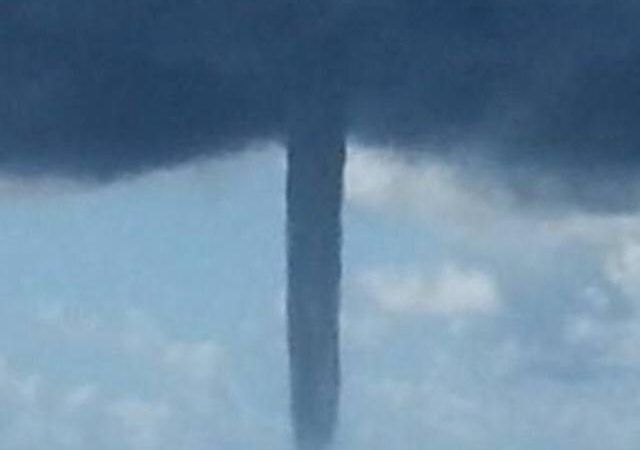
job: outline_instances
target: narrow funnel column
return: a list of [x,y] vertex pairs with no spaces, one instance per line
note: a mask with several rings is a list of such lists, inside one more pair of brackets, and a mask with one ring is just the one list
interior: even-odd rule
[[339,318],[341,262],[341,215],[345,145],[341,102],[328,92],[320,93],[311,88],[299,91],[292,109],[288,149],[287,205],[288,257],[288,338],[291,376],[291,398],[294,431],[298,450],[320,450],[330,447],[337,420],[340,382],[339,351]]

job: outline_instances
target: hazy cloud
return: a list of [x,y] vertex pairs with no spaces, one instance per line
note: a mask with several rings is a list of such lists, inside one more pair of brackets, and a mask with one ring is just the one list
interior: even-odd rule
[[397,270],[373,270],[362,275],[361,282],[363,288],[369,296],[385,310],[395,314],[428,314],[449,317],[464,316],[470,314],[490,314],[499,310],[501,298],[496,281],[484,272],[474,269],[461,268],[448,263],[435,273],[423,273],[419,269]]

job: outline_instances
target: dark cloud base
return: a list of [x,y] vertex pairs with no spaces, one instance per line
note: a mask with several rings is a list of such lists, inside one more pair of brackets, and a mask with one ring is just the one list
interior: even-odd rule
[[[395,150],[433,148],[446,152],[460,142],[473,142],[465,151],[488,158],[505,167],[524,166],[574,180],[578,187],[589,183],[591,169],[634,172],[638,161],[640,102],[639,6],[635,1],[535,0],[526,2],[492,1],[335,0],[328,2],[273,0],[257,3],[247,0],[209,2],[156,0],[135,2],[96,0],[88,2],[29,0],[0,5],[0,162],[2,170],[32,174],[51,173],[109,178],[181,162],[202,154],[238,151],[246,142],[266,137],[280,139],[287,133],[289,108],[306,76],[323,76],[327,93],[317,93],[320,100],[339,88],[346,96],[348,133],[366,142],[392,144]],[[312,72],[317,63],[327,68],[323,73]]]

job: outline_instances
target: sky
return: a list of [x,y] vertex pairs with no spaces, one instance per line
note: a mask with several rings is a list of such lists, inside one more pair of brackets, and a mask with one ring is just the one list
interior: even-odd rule
[[[324,0],[230,0],[66,1],[33,0],[0,4],[0,182],[2,306],[0,360],[1,447],[22,449],[52,448],[287,448],[290,438],[283,297],[287,296],[294,421],[299,449],[332,441],[339,362],[334,318],[342,314],[343,404],[335,449],[437,448],[628,448],[639,439],[635,428],[637,305],[640,258],[638,91],[640,5],[631,0]],[[341,226],[343,149],[349,141],[343,247]],[[344,261],[343,308],[337,308],[337,281]]]
[[[53,178],[25,179],[7,175],[0,183],[0,296],[0,447],[9,450],[51,450],[290,449],[284,303],[285,283],[284,236],[284,153],[276,144],[262,143],[238,157],[198,161],[109,184],[90,186]],[[640,333],[640,215],[632,213],[588,212],[523,203],[501,179],[439,157],[407,159],[391,149],[370,148],[351,142],[346,174],[342,332],[343,370],[342,411],[336,446],[338,450],[390,449],[541,450],[551,448],[632,450],[640,437],[640,355],[636,343]]]

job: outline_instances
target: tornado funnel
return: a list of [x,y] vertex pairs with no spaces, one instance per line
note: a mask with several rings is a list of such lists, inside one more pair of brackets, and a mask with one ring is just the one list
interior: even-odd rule
[[292,95],[287,152],[288,168],[286,192],[287,201],[288,273],[287,307],[289,356],[291,383],[291,409],[297,450],[323,450],[330,447],[337,421],[340,383],[339,338],[340,281],[341,273],[341,215],[345,153],[345,139],[343,101],[340,91],[332,81],[330,66],[312,63],[313,70],[305,71]]

